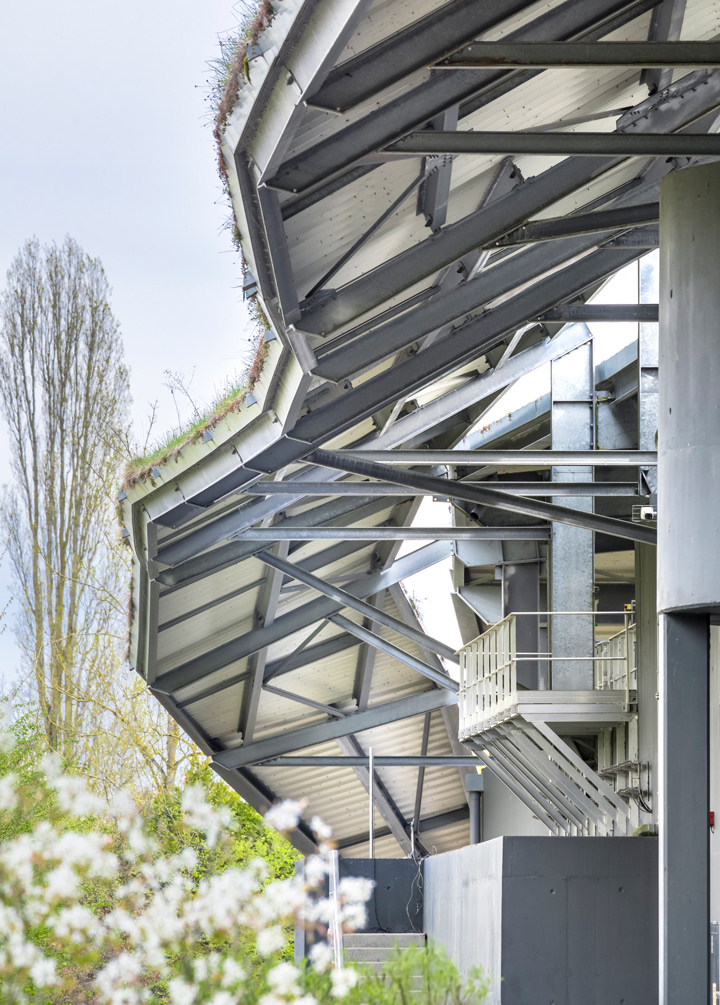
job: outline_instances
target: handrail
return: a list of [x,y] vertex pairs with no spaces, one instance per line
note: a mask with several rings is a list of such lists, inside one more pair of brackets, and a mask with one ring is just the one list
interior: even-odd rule
[[[490,725],[506,720],[516,713],[518,701],[517,668],[523,662],[547,662],[548,668],[559,662],[573,662],[593,665],[593,690],[625,690],[625,706],[630,706],[630,692],[635,686],[635,628],[630,611],[606,612],[589,611],[511,613],[457,652],[460,658],[460,685],[459,696],[460,734],[462,738]],[[554,656],[551,652],[517,651],[517,619],[523,615],[548,618],[621,614],[625,623],[623,629],[609,639],[595,642],[594,655]],[[620,664],[619,672],[615,672],[616,664]]]

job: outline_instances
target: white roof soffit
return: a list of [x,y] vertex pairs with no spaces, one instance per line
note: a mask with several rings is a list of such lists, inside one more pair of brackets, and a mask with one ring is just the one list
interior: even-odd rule
[[[302,795],[333,826],[344,854],[363,852],[367,770],[319,762],[315,768],[272,765],[279,756],[363,754],[371,744],[380,755],[458,757],[452,688],[437,680],[449,667],[432,638],[423,646],[402,627],[418,625],[400,584],[419,569],[447,560],[454,544],[440,540],[398,559],[400,542],[387,537],[412,522],[423,494],[397,484],[356,494],[331,491],[348,476],[307,460],[316,448],[454,448],[505,386],[590,337],[586,326],[542,318],[558,305],[581,303],[611,275],[657,243],[656,203],[661,176],[706,156],[720,105],[720,70],[648,70],[636,66],[441,70],[429,65],[473,40],[546,41],[580,38],[644,43],[651,31],[653,0],[486,1],[464,0],[276,0],[274,21],[261,37],[223,136],[223,150],[243,252],[275,333],[253,403],[226,418],[210,441],[185,448],[152,479],[131,489],[122,505],[135,556],[131,660],[166,707],[209,755],[222,775],[263,812],[277,797]],[[378,768],[380,853],[408,853],[412,821],[419,807],[418,847],[451,848],[466,841],[465,766],[437,763],[425,771],[401,765]],[[397,145],[405,136],[438,133],[615,134],[636,144],[632,151],[595,156],[544,154],[541,142],[520,156],[486,153],[415,155]],[[547,422],[540,407],[526,421],[483,433],[482,449],[547,444]],[[720,16],[710,0],[687,0],[682,38],[700,41],[718,36]],[[698,152],[663,157],[656,134],[697,136]],[[374,622],[363,608],[323,594],[310,575],[377,607],[385,623]],[[303,570],[303,582],[256,557],[264,549]],[[544,219],[554,240],[539,240],[520,228]],[[288,494],[263,493],[263,481],[292,481]],[[356,537],[321,538],[333,528],[357,528]],[[299,848],[312,847],[306,827],[294,836]],[[287,540],[294,526],[304,528],[304,539]],[[279,530],[275,540],[258,539],[270,527]],[[611,361],[603,365],[602,380],[613,378]],[[527,528],[531,516],[511,520]]]

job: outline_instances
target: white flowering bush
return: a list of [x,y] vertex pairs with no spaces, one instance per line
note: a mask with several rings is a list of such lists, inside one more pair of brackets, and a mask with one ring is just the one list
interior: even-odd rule
[[[332,924],[347,932],[363,926],[373,883],[363,879],[341,879],[335,901],[324,895],[333,849],[328,828],[319,820],[310,821],[320,850],[305,860],[304,877],[289,872],[293,857],[272,865],[258,856],[239,864],[234,815],[228,805],[213,805],[200,785],[189,785],[165,805],[173,826],[164,834],[156,813],[147,820],[129,794],[120,791],[109,804],[89,791],[80,777],[62,772],[58,758],[47,754],[30,773],[9,770],[2,749],[9,736],[0,723],[0,1001],[5,1005],[73,1005],[85,1002],[108,1005],[403,1005],[418,999],[417,965],[405,951],[389,962],[380,975],[359,967],[339,966],[327,939]],[[473,1005],[484,997],[481,985],[461,981],[453,964],[439,952],[422,953],[424,999],[431,1005]],[[310,960],[299,966],[289,959],[291,931],[297,923],[314,932]],[[287,800],[267,813],[266,822],[282,832],[296,826],[303,806]]]
[[[55,755],[47,755],[29,780],[11,772],[0,775],[0,835],[13,834],[0,843],[0,986],[2,1003],[91,1001],[101,1005],[171,1002],[177,1005],[233,1005],[240,1002],[262,1005],[314,1005],[316,999],[307,991],[308,973],[281,957],[286,953],[289,931],[298,917],[325,932],[332,905],[300,877],[269,878],[269,866],[262,857],[212,873],[198,869],[199,851],[188,845],[166,855],[131,797],[121,792],[108,804],[89,791],[81,778],[63,773]],[[227,807],[211,806],[200,786],[187,786],[182,794],[183,825],[199,839],[205,853],[221,854],[224,844],[231,860],[232,815]],[[308,861],[315,887],[324,879],[333,847],[319,835],[319,853]],[[301,806],[287,802],[268,813],[268,822],[287,829],[297,823]],[[363,906],[348,899],[350,892],[369,895],[369,888],[341,892],[339,910],[356,919]],[[335,992],[352,985],[355,978],[329,977],[318,968],[311,979],[332,979]]]

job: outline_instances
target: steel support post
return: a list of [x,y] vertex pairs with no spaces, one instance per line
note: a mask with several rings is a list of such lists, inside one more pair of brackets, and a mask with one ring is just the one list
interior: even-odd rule
[[660,617],[660,777],[659,792],[660,814],[659,845],[659,1005],[683,1005],[711,1001],[709,989],[710,894],[709,765],[709,624],[707,615],[667,614]]
[[[591,338],[587,342],[551,363],[551,417],[553,450],[592,450],[594,446],[595,391],[593,342]],[[550,569],[550,612],[576,611],[592,611],[594,595],[594,547],[592,531],[555,522],[552,526]],[[572,617],[550,616],[548,628],[553,658],[551,687],[555,690],[591,690],[593,686],[593,663],[587,658],[594,655],[594,620],[587,616]],[[554,480],[592,481],[593,467],[556,466],[552,470]],[[589,514],[593,512],[592,497],[572,499],[572,507]]]
[[720,164],[714,163],[679,172],[661,184],[661,211],[658,442],[658,607],[660,613],[659,760],[660,767],[659,848],[659,980],[661,1005],[709,1001],[710,886],[709,831],[709,615],[720,611],[720,529],[717,518],[717,500],[720,489],[720,423],[718,415],[720,286],[716,274],[720,251]]
[[469,774],[466,780],[469,808],[469,844],[476,844],[482,842],[482,821],[483,777],[480,773]]

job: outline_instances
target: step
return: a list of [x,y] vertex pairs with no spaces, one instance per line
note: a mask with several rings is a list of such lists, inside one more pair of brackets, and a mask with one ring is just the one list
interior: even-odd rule
[[393,946],[383,947],[350,947],[344,946],[346,958],[361,962],[380,962],[392,958],[396,955],[397,947]]
[[412,945],[425,946],[425,933],[355,933],[342,936],[344,949],[387,949],[392,950],[396,947],[402,949]]

